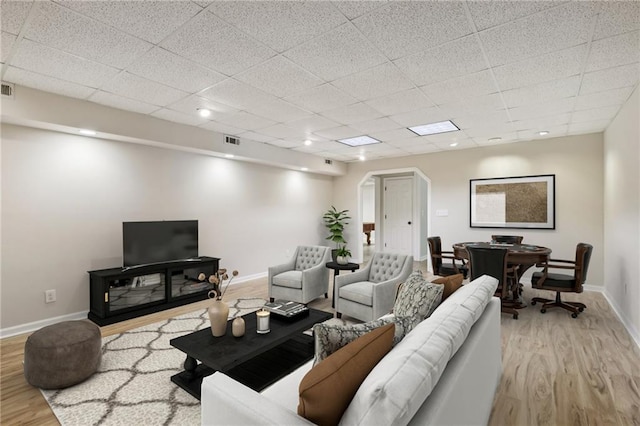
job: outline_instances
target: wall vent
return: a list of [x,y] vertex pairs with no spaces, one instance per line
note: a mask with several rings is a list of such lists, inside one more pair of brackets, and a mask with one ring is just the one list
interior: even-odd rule
[[7,83],[3,82],[1,84],[1,96],[3,97],[7,97],[13,99],[14,99],[15,85],[11,83]]
[[225,136],[225,143],[235,145],[240,145],[240,139],[237,137],[226,135]]
[[330,159],[325,159],[324,161],[326,165],[332,165],[333,161]]

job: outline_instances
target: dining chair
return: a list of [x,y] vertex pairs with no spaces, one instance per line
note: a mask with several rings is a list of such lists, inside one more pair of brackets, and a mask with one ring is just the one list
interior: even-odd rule
[[[583,285],[586,279],[593,247],[592,245],[585,243],[578,243],[576,249],[575,260],[571,260],[551,259],[547,262],[536,265],[544,268],[541,272],[535,272],[532,276],[532,287],[538,289],[556,291],[556,296],[555,300],[538,297],[532,298],[531,304],[542,303],[541,313],[545,313],[547,309],[557,307],[565,309],[572,312],[571,316],[576,319],[579,313],[583,312],[586,307],[583,303],[575,302],[561,301],[561,292],[568,292],[581,293],[583,290]],[[549,268],[572,270],[573,274],[548,273]],[[555,265],[550,262],[557,262]]]
[[[428,237],[428,242],[432,265],[434,275],[447,276],[462,273],[464,278],[466,279],[468,272],[468,268],[464,259],[456,257],[452,251],[443,251],[442,248],[441,238],[437,235],[432,237]],[[449,262],[443,261],[443,259],[451,261]],[[459,266],[455,263],[460,262]]]
[[523,240],[523,236],[507,235],[492,235],[492,242],[502,243],[515,244],[521,244]]
[[501,312],[511,314],[514,319],[518,319],[518,311],[513,307],[513,303],[509,299],[509,290],[514,287],[510,273],[516,274],[507,264],[507,259],[508,249],[498,248],[477,247],[467,246],[466,248],[469,255],[470,278],[472,281],[483,275],[488,275],[498,279],[499,283],[495,295],[501,299]]

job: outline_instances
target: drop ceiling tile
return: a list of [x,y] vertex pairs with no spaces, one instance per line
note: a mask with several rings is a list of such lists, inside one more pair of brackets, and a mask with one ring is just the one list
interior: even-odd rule
[[395,60],[394,64],[409,78],[418,86],[426,85],[486,69],[487,67],[481,48],[475,36],[468,36],[450,43]]
[[11,65],[51,77],[90,87],[97,88],[118,74],[118,70],[109,66],[70,54],[24,39],[20,43],[20,49],[16,52],[11,61]]
[[226,115],[216,120],[216,121],[245,130],[253,130],[265,128],[277,124],[273,121],[241,110],[240,112]]
[[446,111],[438,107],[431,107],[407,112],[390,116],[389,118],[403,126],[408,127],[438,122],[451,119],[450,111]]
[[148,114],[159,109],[159,107],[154,105],[149,104],[110,93],[98,90],[88,99],[91,101],[100,104],[123,110],[137,112],[137,113]]
[[510,22],[504,25],[484,31],[479,34],[489,61],[492,66],[497,66],[521,60],[530,57],[552,52],[589,42],[597,8],[592,2],[570,2],[559,7],[539,13],[533,16]]
[[5,63],[12,49],[17,38],[15,35],[2,31],[0,34],[0,62]]
[[203,8],[191,2],[157,1],[99,1],[55,0],[60,4],[99,21],[152,43],[157,44],[202,10]]
[[587,72],[623,65],[640,62],[640,30],[628,33],[595,41],[591,44],[591,50],[586,68]]
[[235,27],[279,52],[283,52],[347,22],[346,18],[330,2],[307,2],[289,1],[267,2],[215,2],[207,9]]
[[188,125],[193,126],[198,126],[203,124],[209,121],[205,118],[200,117],[196,115],[191,115],[164,108],[161,108],[150,114],[155,117],[170,121]]
[[459,101],[455,103],[441,105],[440,108],[445,111],[451,111],[452,116],[459,116],[469,114],[480,113],[488,111],[504,110],[504,105],[502,99],[499,93],[492,94],[474,97],[470,97],[463,101]]
[[297,147],[300,145],[296,142],[279,139],[277,139],[266,143],[267,144],[283,148],[288,148],[288,149]]
[[324,129],[319,131],[313,132],[319,136],[331,140],[335,140],[347,138],[354,137],[362,135],[362,132],[358,130],[348,126],[341,126],[329,129]]
[[270,102],[276,98],[272,95],[266,93],[254,87],[233,79],[227,79],[220,83],[199,93],[199,95],[210,100],[240,109],[246,108],[256,104],[262,104]]
[[342,124],[351,124],[371,120],[382,117],[380,113],[371,107],[363,103],[359,103],[322,112],[322,115]]
[[416,137],[416,134],[405,128],[401,128],[397,129],[380,132],[374,132],[368,135],[378,140],[391,143],[398,141],[410,139]]
[[231,135],[234,136],[245,132],[245,130],[215,121],[208,121],[208,122],[199,126],[200,127],[205,129],[210,130],[227,135]]
[[632,93],[633,87],[631,86],[610,90],[609,91],[599,92],[576,97],[575,110],[581,110],[613,105],[617,105],[620,106],[626,102]]
[[[460,140],[451,138],[453,139],[448,141],[430,142],[437,147],[444,151],[465,149],[470,148],[474,148],[478,146],[472,139],[468,138]],[[451,146],[452,143],[458,143],[455,146]]]
[[174,102],[188,95],[188,93],[160,84],[126,72],[122,72],[101,87],[105,91],[155,105],[161,106],[165,106]]
[[[483,137],[474,137],[473,139],[475,143],[479,146],[489,146],[500,145],[509,143],[518,142],[519,140],[517,133],[513,132],[509,133],[505,133],[499,134],[494,134],[493,136]],[[500,137],[502,139],[498,140],[492,139],[496,137]]]
[[313,154],[324,151],[325,150],[321,147],[313,144],[309,146],[304,145],[293,148],[293,150],[297,151],[302,152]]
[[191,95],[174,103],[169,104],[167,108],[187,114],[193,115],[197,114],[198,109],[203,108],[211,111],[211,115],[208,120],[214,120],[221,118],[230,114],[237,113],[239,110],[230,106],[212,101],[203,97],[196,95]]
[[347,155],[339,153],[333,152],[327,151],[329,152],[321,152],[317,154],[319,156],[337,161],[346,161],[351,160],[351,157]]
[[565,113],[549,115],[532,119],[518,120],[512,122],[513,127],[518,131],[530,130],[535,131],[540,131],[547,130],[554,127],[566,125],[570,122],[571,115],[570,111]]
[[449,144],[455,142],[462,143],[471,139],[462,131],[454,131],[450,132],[442,133],[439,134],[429,135],[422,137],[429,142],[435,144]]
[[246,109],[250,112],[270,119],[277,122],[282,122],[295,120],[310,116],[313,114],[294,105],[280,99],[274,98],[273,99]]
[[313,112],[321,112],[357,102],[357,100],[349,95],[329,84],[323,84],[323,85],[312,88],[296,95],[286,97],[285,100],[291,103]]
[[263,133],[259,133],[251,131],[247,132],[244,132],[237,135],[241,138],[264,143],[272,141],[276,139],[276,138],[265,135]]
[[417,109],[427,108],[435,105],[428,99],[421,90],[414,88],[412,89],[365,101],[365,103],[378,111],[384,115],[393,115]]
[[17,35],[18,35],[25,21],[34,2],[32,1],[6,1],[4,0],[0,2],[0,27],[2,31]]
[[509,108],[538,103],[577,95],[580,87],[580,76],[577,75],[562,79],[549,81],[530,86],[503,91],[502,94],[506,104]]
[[400,128],[399,124],[389,119],[389,118],[384,117],[368,121],[356,123],[351,124],[351,127],[361,130],[365,134],[371,135],[369,134],[376,132],[381,132],[391,130],[397,130]]
[[220,82],[226,78],[221,74],[201,66],[193,62],[176,55],[162,48],[156,47],[133,62],[134,63],[126,69],[132,73],[151,80],[191,93],[199,91]]
[[502,2],[480,1],[468,1],[467,3],[474,22],[479,31],[509,22],[541,11],[558,5],[564,3],[561,1],[524,1]]
[[404,146],[400,149],[411,154],[423,154],[443,151],[439,147],[433,144],[429,143],[420,143],[420,144]]
[[384,64],[338,79],[332,82],[333,85],[354,97],[362,101],[387,95],[406,90],[415,86],[400,73],[398,69],[391,63],[384,63]]
[[376,144],[368,145],[359,147],[359,153],[366,155],[364,156],[369,156],[376,153],[384,153],[390,151],[392,152],[397,150],[398,148],[388,144],[384,143],[380,143]]
[[575,103],[575,97],[570,97],[537,104],[533,104],[509,109],[509,114],[512,120],[525,120],[539,117],[543,117],[554,114],[560,114],[570,112],[572,111]]
[[[543,128],[544,129],[535,129],[518,131],[518,139],[524,141],[529,140],[544,139],[548,139],[566,136],[568,131],[568,123],[563,125]],[[540,135],[538,131],[543,130],[549,132],[547,135]]]
[[597,121],[586,122],[576,123],[571,123],[569,126],[568,134],[572,135],[576,134],[595,133],[602,132],[608,127],[612,120],[599,120]]
[[489,125],[498,126],[502,126],[507,125],[510,121],[508,116],[506,110],[500,110],[496,111],[485,111],[478,113],[467,113],[460,116],[453,117],[452,120],[462,131],[477,126],[485,126]]
[[587,43],[564,50],[547,54],[517,62],[497,67],[493,69],[499,87],[502,91],[532,85],[546,81],[555,80],[571,76],[580,74],[588,52],[587,47]]
[[246,34],[233,27],[211,13],[204,11],[192,19],[159,44],[170,51],[198,63],[227,75],[231,75],[242,71],[275,55],[274,51],[258,41],[254,40]]
[[385,141],[388,145],[399,148],[403,148],[407,146],[414,146],[422,144],[431,144],[425,137],[421,137],[416,135],[412,133],[413,136],[407,137],[403,137],[391,140]]
[[482,71],[473,73],[432,84],[424,86],[420,88],[429,98],[438,105],[463,101],[470,97],[474,97],[499,92],[491,73],[488,69]]
[[504,139],[506,134],[512,134],[516,136],[515,132],[516,128],[509,122],[504,122],[500,123],[485,123],[476,125],[472,128],[464,130],[464,133],[475,140],[480,139],[488,139],[497,137],[501,137]]
[[360,31],[390,59],[395,59],[430,48],[434,47],[470,34],[473,30],[468,21],[463,2],[430,2],[391,2],[376,10],[358,18],[353,21]]
[[285,126],[286,125],[290,127],[302,129],[305,133],[312,133],[316,131],[329,128],[337,127],[341,124],[331,120],[317,114],[311,116],[296,120],[285,122]]
[[600,107],[596,108],[583,110],[579,111],[574,111],[571,117],[571,124],[585,122],[605,120],[609,120],[613,119],[618,112],[621,106],[615,105]]
[[306,136],[306,132],[297,128],[289,127],[282,124],[276,124],[262,129],[261,128],[260,133],[274,138],[275,139],[296,139],[300,141],[304,140]]
[[304,68],[327,81],[333,80],[377,65],[386,62],[386,58],[370,45],[369,41],[364,38],[351,24],[345,24],[284,53],[285,56]]
[[236,75],[235,78],[243,82],[258,88],[279,97],[283,97],[302,92],[315,86],[321,85],[324,82],[312,74],[282,56],[277,56],[257,65],[246,71]]
[[612,1],[610,2],[602,2],[598,20],[594,35],[595,40],[631,31],[640,29],[640,2],[636,1]]
[[89,18],[59,5],[49,2],[37,2],[31,19],[25,34],[27,38],[84,58],[117,68],[122,69],[132,63],[134,59],[150,49],[152,45],[147,42]]
[[2,80],[9,82],[43,91],[49,92],[71,97],[84,99],[88,97],[94,92],[93,88],[88,87],[51,77],[46,76],[30,71],[9,66]]
[[354,19],[367,13],[369,13],[386,4],[388,0],[384,0],[378,1],[379,0],[361,1],[346,1],[340,0],[331,2],[349,19]]
[[587,73],[584,74],[580,91],[580,95],[584,95],[597,92],[631,86],[635,86],[638,82],[640,74],[640,65],[636,63],[608,69]]

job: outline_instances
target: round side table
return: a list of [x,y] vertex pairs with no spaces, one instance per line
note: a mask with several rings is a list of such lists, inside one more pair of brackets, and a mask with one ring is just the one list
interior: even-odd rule
[[336,296],[335,289],[335,277],[339,275],[340,271],[347,270],[354,272],[359,269],[360,265],[356,263],[340,264],[332,261],[325,264],[326,267],[334,271],[333,284],[333,290],[332,307],[335,308],[335,300]]

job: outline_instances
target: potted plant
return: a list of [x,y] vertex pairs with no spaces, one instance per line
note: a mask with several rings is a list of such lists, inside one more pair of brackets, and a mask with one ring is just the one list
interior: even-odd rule
[[347,241],[344,238],[343,232],[345,225],[348,225],[347,220],[352,219],[348,215],[348,210],[339,211],[333,206],[323,215],[324,222],[330,233],[327,239],[336,243],[337,249],[332,250],[333,261],[337,261],[338,251],[341,248],[347,251],[346,246]]
[[351,257],[351,253],[349,249],[347,249],[346,245],[341,245],[336,251],[336,262],[339,264],[346,265],[348,262],[349,257]]

